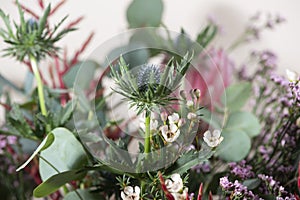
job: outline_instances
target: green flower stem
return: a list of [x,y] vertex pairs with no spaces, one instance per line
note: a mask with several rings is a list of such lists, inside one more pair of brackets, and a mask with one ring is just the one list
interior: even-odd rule
[[150,153],[151,147],[150,141],[151,137],[150,126],[150,122],[151,112],[147,111],[146,110],[145,123],[145,134],[144,149],[144,153]]
[[[46,117],[47,115],[47,110],[46,108],[44,94],[43,83],[39,72],[36,58],[34,56],[30,55],[30,61],[33,73],[37,82],[38,94],[40,107],[42,115]],[[46,127],[46,131],[48,132],[50,131],[50,127],[48,124]]]
[[37,61],[35,57],[34,56],[30,56],[30,61],[35,78],[37,82],[38,92],[39,102],[42,115],[47,116],[47,110],[45,105],[45,101],[43,89],[43,85],[42,80],[40,74],[38,70]]
[[[149,158],[148,157],[147,154],[150,153],[151,147],[151,138],[150,125],[151,113],[150,111],[146,111],[145,120],[145,134],[144,147],[145,159]],[[145,186],[146,186],[146,182],[143,180],[141,180],[141,188],[142,194],[144,194],[146,189]]]

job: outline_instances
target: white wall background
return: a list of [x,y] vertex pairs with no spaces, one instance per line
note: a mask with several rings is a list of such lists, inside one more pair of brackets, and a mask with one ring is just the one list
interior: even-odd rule
[[[231,56],[236,59],[237,63],[242,62],[245,58],[249,50],[266,48],[274,51],[278,54],[280,61],[280,72],[283,73],[285,68],[290,68],[300,72],[299,48],[300,44],[300,0],[290,0],[286,1],[280,0],[254,0],[250,1],[238,0],[191,0],[187,1],[181,0],[164,0],[164,8],[163,21],[170,30],[177,31],[182,27],[193,37],[199,32],[203,26],[208,15],[214,15],[217,20],[224,28],[224,34],[222,38],[217,38],[216,45],[227,47],[243,30],[249,17],[253,15],[258,11],[262,11],[281,14],[287,19],[287,23],[281,25],[274,31],[267,31],[262,36],[262,41],[254,43],[236,51],[232,52]],[[71,20],[83,14],[86,18],[81,22],[79,31],[72,33],[65,38],[63,44],[67,46],[70,52],[80,47],[83,39],[87,37],[90,31],[95,31],[96,33],[94,40],[87,50],[84,55],[88,56],[91,51],[103,42],[127,29],[126,14],[126,10],[131,0],[86,0],[82,1],[78,0],[69,0],[63,7],[52,19],[59,19],[69,13]],[[0,73],[9,79],[21,85],[23,80],[25,72],[27,68],[9,58],[0,58]],[[17,19],[17,10],[12,0],[1,0],[0,8],[11,15],[12,18]],[[36,5],[36,0],[18,0],[35,10],[40,11]],[[0,49],[4,47],[3,41],[0,41]],[[51,0],[54,5],[58,0]]]

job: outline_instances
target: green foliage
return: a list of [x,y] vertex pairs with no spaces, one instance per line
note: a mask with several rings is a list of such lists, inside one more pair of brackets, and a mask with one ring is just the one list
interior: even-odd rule
[[152,1],[144,0],[133,0],[131,4],[129,6],[127,12],[127,18],[130,28],[149,27],[156,27],[160,25],[161,23],[162,14],[163,10],[163,4],[162,0],[150,0]]
[[86,60],[88,61],[80,62],[79,62],[75,65],[65,74],[63,78],[65,85],[69,88],[77,87],[84,90],[90,87],[91,80],[93,80],[95,74],[95,70],[100,66],[96,62],[91,60]]
[[234,130],[240,130],[248,134],[249,137],[253,137],[257,136],[260,132],[261,127],[257,117],[251,113],[249,112],[245,112],[237,111],[239,112],[234,112],[229,115],[226,126],[225,125],[225,130],[229,131]]
[[245,158],[248,154],[250,150],[251,146],[251,141],[249,137],[246,132],[239,130],[229,130],[231,131],[222,130],[222,135],[224,138],[223,142],[217,147],[217,151],[216,154],[221,158],[227,161],[234,161],[236,162],[241,160]]
[[248,82],[239,82],[239,83],[231,85],[226,89],[221,98],[221,100],[224,106],[231,112],[240,110],[245,104],[250,96],[252,91],[252,88],[250,83]]
[[76,138],[73,133],[68,130],[64,128],[57,128],[50,132],[52,132],[55,138],[54,142],[48,148],[41,152],[40,157],[40,161],[39,165],[40,173],[42,180],[46,180],[50,177],[58,173],[66,171],[78,169],[86,165],[87,161],[87,157],[85,152],[80,142]]
[[69,170],[71,171],[67,171],[60,173],[56,174],[50,177],[45,181],[42,183],[37,187],[35,189],[33,192],[34,196],[37,197],[44,197],[56,191],[61,187],[67,183],[74,180],[78,180],[82,179],[85,175],[86,172],[85,171],[77,170]]
[[33,153],[27,160],[24,164],[19,167],[16,171],[18,171],[22,169],[27,166],[28,163],[40,152],[46,149],[52,144],[54,140],[54,136],[53,133],[49,133],[36,149]]
[[214,127],[216,129],[220,129],[222,127],[222,123],[221,125],[220,120],[217,115],[209,111],[208,109],[204,108],[201,111],[201,115],[199,115],[202,120],[207,123]]
[[192,151],[182,154],[172,166],[168,168],[166,172],[170,175],[176,173],[182,174],[186,172],[192,168],[193,167],[209,159],[213,154],[213,153],[208,147],[204,148],[198,152],[196,151]]
[[74,28],[69,29],[65,29],[58,31],[62,23],[65,21],[66,17],[65,17],[52,29],[48,28],[47,22],[51,9],[50,5],[46,8],[43,15],[38,22],[37,22],[32,19],[25,22],[24,13],[17,1],[19,10],[20,20],[20,25],[13,21],[14,27],[13,29],[8,15],[6,15],[0,8],[0,16],[5,24],[6,30],[2,28],[0,30],[0,35],[8,46],[5,50],[5,56],[11,56],[16,58],[17,60],[22,61],[27,57],[32,56],[39,60],[43,58],[47,55],[56,55],[59,47],[54,44],[58,41],[69,32],[75,30]]
[[14,83],[7,79],[3,76],[0,73],[0,97],[3,91],[5,85],[6,86],[7,86],[13,89],[18,92],[23,93],[24,91],[20,88],[14,84]]
[[205,48],[212,40],[216,35],[217,33],[218,27],[216,25],[212,24],[211,24],[207,26],[206,27],[206,28],[198,34],[196,41],[200,44],[202,48]]
[[[121,54],[128,65],[129,69],[133,69],[133,68],[143,64],[146,63],[149,58],[149,51],[146,46],[142,43],[136,42],[131,42],[128,44],[114,49],[107,55],[108,60],[114,60],[120,57]],[[120,70],[119,67],[121,66],[117,65],[113,67],[118,71]]]

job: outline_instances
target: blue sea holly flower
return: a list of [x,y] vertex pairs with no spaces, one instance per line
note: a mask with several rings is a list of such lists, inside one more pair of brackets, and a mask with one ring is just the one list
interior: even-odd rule
[[189,56],[187,53],[181,60],[180,62],[174,62],[172,58],[167,65],[163,66],[158,65],[154,64],[145,64],[141,66],[139,70],[129,70],[129,68],[122,56],[120,57],[119,64],[119,71],[116,70],[114,66],[111,66],[111,73],[114,80],[118,87],[117,89],[111,88],[116,92],[124,96],[130,103],[130,107],[136,107],[139,114],[146,110],[151,111],[158,106],[170,106],[171,103],[178,99],[172,94],[180,85],[181,81],[187,70],[193,56]]

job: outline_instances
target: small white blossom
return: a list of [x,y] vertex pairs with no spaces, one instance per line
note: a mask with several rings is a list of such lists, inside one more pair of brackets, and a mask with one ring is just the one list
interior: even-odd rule
[[192,108],[194,106],[194,102],[190,100],[188,101],[187,101],[186,105],[188,106],[186,107]]
[[181,193],[177,192],[179,193],[171,193],[171,194],[174,198],[176,200],[186,200],[188,195],[188,188],[184,188],[184,189]]
[[186,122],[185,119],[181,118],[180,118],[178,122],[178,126],[179,128],[183,126],[185,123]]
[[167,189],[171,194],[174,198],[176,200],[185,200],[188,194],[188,188],[183,188],[183,182],[179,174],[176,173],[176,174],[171,175],[171,178],[166,180],[165,183]]
[[183,188],[183,182],[179,174],[175,173],[177,174],[172,174],[170,179],[165,180],[165,184],[167,189],[170,193],[176,193],[180,192]]
[[178,113],[173,113],[172,115],[168,116],[168,119],[170,124],[173,123],[178,123],[179,119],[179,117]]
[[163,122],[165,122],[168,118],[168,114],[166,112],[162,112],[160,115]]
[[160,132],[161,130],[162,135],[166,141],[170,143],[175,141],[179,136],[180,135],[180,131],[177,125],[175,124],[171,124],[168,126],[169,125],[164,125],[160,127]]
[[191,112],[187,114],[187,118],[190,120],[195,120],[197,117],[198,116],[194,113]]
[[290,81],[294,82],[299,80],[299,74],[297,74],[297,72],[287,69],[286,68],[286,73],[289,80]]
[[212,147],[216,147],[217,146],[222,142],[224,138],[221,135],[221,131],[219,130],[215,130],[211,133],[208,129],[204,134],[204,138],[203,138],[205,142],[206,142],[208,146]]
[[140,198],[140,188],[137,186],[135,186],[134,190],[133,187],[129,186],[127,186],[123,189],[125,190],[121,192],[121,196],[122,200],[139,200]]

